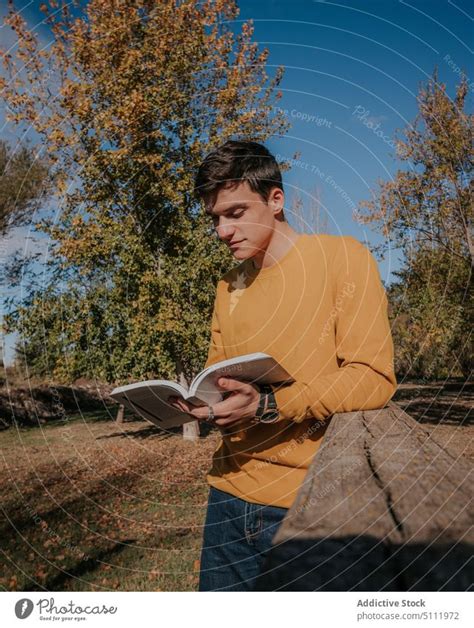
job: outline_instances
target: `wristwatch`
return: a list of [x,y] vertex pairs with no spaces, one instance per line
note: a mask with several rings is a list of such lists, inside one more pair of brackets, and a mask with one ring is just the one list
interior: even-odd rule
[[259,404],[255,416],[255,422],[260,423],[272,423],[277,421],[279,417],[279,413],[272,387],[266,384],[259,385],[260,395]]

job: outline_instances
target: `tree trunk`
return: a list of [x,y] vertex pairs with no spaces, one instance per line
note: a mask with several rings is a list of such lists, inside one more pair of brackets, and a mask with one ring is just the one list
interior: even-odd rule
[[434,440],[424,428],[392,401],[383,409],[336,414],[331,419],[320,448],[311,464],[295,500],[272,541],[272,546],[257,583],[257,591],[468,591],[472,581],[470,562],[474,540],[472,511],[469,507],[472,491],[471,468],[465,459],[454,457]]
[[120,404],[118,410],[116,418],[116,423],[118,424],[122,424],[124,420],[124,405]]
[[[183,425],[183,440],[197,441],[200,435],[199,426],[199,422],[197,420],[188,422]],[[176,366],[178,382],[183,386],[187,388],[189,384],[183,372],[181,360],[178,358],[176,361]]]
[[199,428],[199,422],[196,420],[183,424],[183,440],[197,441],[200,435]]

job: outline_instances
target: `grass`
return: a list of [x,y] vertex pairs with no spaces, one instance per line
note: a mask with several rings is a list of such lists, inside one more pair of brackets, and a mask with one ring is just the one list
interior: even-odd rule
[[[114,590],[135,591],[192,591],[197,589],[201,541],[208,489],[205,477],[218,441],[218,432],[214,431],[196,443],[184,442],[179,433],[165,433],[147,422],[135,421],[116,424],[109,413],[104,411],[68,416],[67,421],[48,422],[40,427],[0,431],[0,460],[2,475],[0,487],[0,590],[49,591]],[[397,402],[454,455],[474,461],[474,425],[472,421],[474,390],[471,382],[469,387],[400,385],[397,395]]]
[[0,434],[0,449],[3,481],[0,490],[2,509],[0,539],[0,587],[4,590],[54,591],[73,590],[193,591],[197,589],[201,541],[208,489],[205,476],[218,440],[217,431],[196,443],[183,441],[181,435],[166,433],[146,422],[127,422],[117,426],[104,412],[71,416],[67,421],[23,430],[13,428]]

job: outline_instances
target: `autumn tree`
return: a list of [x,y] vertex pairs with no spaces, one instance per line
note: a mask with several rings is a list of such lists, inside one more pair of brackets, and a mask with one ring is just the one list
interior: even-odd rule
[[472,184],[473,158],[473,115],[466,111],[467,81],[464,77],[457,87],[455,98],[451,99],[435,71],[432,78],[419,90],[418,101],[419,112],[413,124],[406,129],[403,137],[397,140],[397,155],[408,167],[398,171],[392,180],[381,183],[372,200],[361,203],[360,219],[366,223],[373,223],[386,238],[386,245],[400,248],[404,255],[404,264],[389,292],[391,303],[398,373],[428,377],[443,377],[462,374],[467,378],[471,374],[473,361],[472,332],[474,317],[472,283],[474,262]]
[[13,124],[33,127],[54,164],[51,177],[57,191],[57,212],[36,224],[36,228],[50,237],[50,260],[45,279],[31,285],[24,299],[10,308],[9,326],[22,334],[19,349],[32,372],[69,382],[81,375],[116,382],[152,377],[190,379],[203,365],[208,349],[210,318],[217,280],[233,263],[233,258],[214,235],[211,222],[193,198],[193,179],[198,165],[206,153],[230,137],[246,137],[261,141],[287,128],[281,116],[270,114],[280,94],[274,92],[283,74],[280,68],[271,77],[265,69],[268,53],[254,43],[252,23],[235,24],[238,8],[233,0],[90,0],[80,14],[80,6],[71,14],[68,3],[52,1],[41,6],[54,38],[50,46],[44,48],[13,6],[5,21],[17,34],[18,44],[15,54],[4,51],[3,60],[6,72],[2,87]]
[[44,199],[48,191],[48,166],[46,160],[38,155],[34,149],[27,145],[20,145],[14,148],[6,141],[0,139],[0,236],[4,236],[12,229],[30,221],[35,211]]

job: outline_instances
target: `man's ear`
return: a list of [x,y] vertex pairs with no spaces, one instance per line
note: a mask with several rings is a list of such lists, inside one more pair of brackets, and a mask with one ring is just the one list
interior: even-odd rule
[[279,218],[283,215],[284,202],[285,198],[284,193],[282,189],[278,187],[275,187],[271,189],[269,196],[268,203],[271,209],[274,214],[275,218]]

